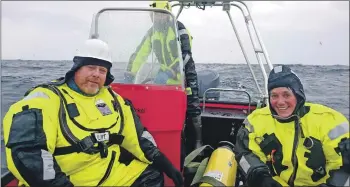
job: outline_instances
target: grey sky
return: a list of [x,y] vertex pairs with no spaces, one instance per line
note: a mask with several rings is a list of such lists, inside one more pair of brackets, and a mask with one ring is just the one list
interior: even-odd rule
[[[290,2],[273,2],[261,1],[259,2],[247,2],[252,14],[253,18],[268,51],[272,63],[285,64],[293,63],[330,65],[335,64],[349,65],[349,1]],[[85,2],[51,1],[21,2],[17,1],[4,1],[2,4],[1,31],[2,59],[20,59],[71,60],[76,50],[84,41],[88,37],[93,13],[105,7],[130,6],[148,7],[149,2],[124,2],[108,1],[104,2],[90,1]],[[218,8],[206,8],[206,11],[192,8],[184,10],[179,19],[184,23],[194,37],[193,46],[194,60],[198,63],[245,63],[244,59],[226,14]],[[238,30],[241,35],[251,61],[256,62],[250,43],[243,20],[238,9],[232,8],[232,13]]]

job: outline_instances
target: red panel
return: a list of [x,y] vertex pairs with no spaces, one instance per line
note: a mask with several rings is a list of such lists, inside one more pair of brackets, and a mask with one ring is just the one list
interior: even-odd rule
[[9,183],[4,186],[8,187],[17,187],[18,185],[18,181],[19,180],[15,179],[13,180]]
[[137,111],[139,115],[144,126],[145,126],[150,130],[161,131],[178,130],[182,130],[185,118],[186,108],[186,101],[187,99],[186,94],[183,90],[179,90],[177,86],[170,86],[148,85],[138,85],[130,84],[132,85],[112,83],[112,88],[116,93],[121,95],[124,98],[131,100]]
[[[112,83],[112,89],[118,94],[119,94],[124,98],[131,100],[139,115],[142,123],[150,132],[154,137],[159,148],[169,159],[177,169],[180,169],[180,160],[181,132],[185,121],[187,96],[184,90],[181,90],[179,86],[146,85],[122,84]],[[172,186],[174,185],[170,179],[166,176],[165,186]]]

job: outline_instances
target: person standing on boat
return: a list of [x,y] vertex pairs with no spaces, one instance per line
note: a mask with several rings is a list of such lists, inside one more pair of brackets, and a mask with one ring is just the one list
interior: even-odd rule
[[[177,27],[180,38],[182,57],[184,62],[185,80],[187,95],[187,107],[186,118],[185,135],[189,138],[186,143],[188,148],[187,152],[190,152],[194,149],[202,146],[201,114],[201,110],[199,106],[200,101],[199,98],[199,93],[197,74],[191,48],[192,44],[192,37],[182,22],[177,21]],[[167,28],[164,24],[173,23],[166,20],[162,21],[161,19],[167,19],[167,16],[162,17],[163,13],[155,13],[154,18],[158,20],[143,39],[141,44],[137,47],[137,51],[134,53],[129,61],[127,72],[125,75],[125,79],[129,82],[133,81],[135,74],[140,67],[140,63],[136,63],[135,61],[140,62],[145,62],[151,51],[151,47],[154,50],[156,55],[166,53],[164,56],[169,55],[168,59],[172,59],[172,51],[177,51],[177,49],[169,49],[168,46],[177,46],[175,45],[167,45],[165,39],[170,42],[176,42],[176,37],[175,32],[171,30],[174,27],[170,26],[168,31]],[[170,63],[161,65],[163,70],[159,72],[155,79],[155,83],[166,84],[181,84],[179,79],[180,75],[176,75],[176,68],[179,68],[179,60],[173,59]],[[154,1],[150,6],[154,8],[158,8],[165,9],[172,12],[171,6],[168,1]],[[168,49],[168,51],[169,52],[157,52],[157,50]],[[157,59],[161,62],[166,62],[166,59],[163,60]],[[163,58],[162,55],[158,55],[157,58]],[[163,25],[158,26],[159,22]]]
[[73,60],[73,67],[61,78],[46,84],[39,85],[28,91],[23,99],[12,105],[3,120],[4,141],[6,146],[6,155],[8,168],[21,183],[27,186],[109,186],[155,186],[160,187],[164,186],[164,173],[173,180],[177,187],[184,183],[181,174],[158,148],[152,136],[141,123],[130,101],[125,100],[111,89],[110,85],[114,79],[110,71],[112,60],[108,45],[99,39],[88,39]]
[[248,116],[238,133],[236,143],[236,158],[242,171],[245,175],[248,185],[252,187],[311,186],[342,186],[349,185],[350,165],[349,121],[344,115],[328,107],[319,104],[307,103],[302,83],[297,75],[288,66],[277,66],[270,72],[268,80],[269,106],[256,110]]

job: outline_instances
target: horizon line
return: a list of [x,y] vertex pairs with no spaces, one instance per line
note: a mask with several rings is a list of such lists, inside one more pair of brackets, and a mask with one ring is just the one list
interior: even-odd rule
[[[294,63],[286,63],[282,64],[280,63],[276,63],[271,65],[297,65],[314,66],[350,66],[350,64],[344,65],[346,64],[312,64]],[[74,61],[70,59],[62,60],[57,60],[41,59],[42,60],[34,59],[1,59],[1,61],[72,61],[72,62]],[[195,62],[195,64],[217,64],[240,65],[247,65],[247,63],[207,63]],[[251,65],[259,65],[259,63],[251,63]],[[264,65],[267,65],[265,62]]]

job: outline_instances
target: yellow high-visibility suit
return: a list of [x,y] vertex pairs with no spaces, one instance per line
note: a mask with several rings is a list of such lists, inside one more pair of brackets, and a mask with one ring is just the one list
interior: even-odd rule
[[[33,186],[131,186],[152,162],[157,155],[161,154],[156,145],[152,136],[141,124],[129,102],[125,100],[107,87],[102,88],[97,95],[88,97],[74,91],[65,83],[58,85],[44,86],[35,88],[21,100],[11,106],[3,121],[4,137],[8,168],[22,184]],[[163,175],[158,171],[154,170],[153,177]]]

